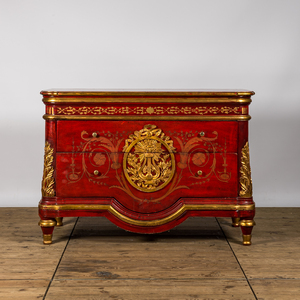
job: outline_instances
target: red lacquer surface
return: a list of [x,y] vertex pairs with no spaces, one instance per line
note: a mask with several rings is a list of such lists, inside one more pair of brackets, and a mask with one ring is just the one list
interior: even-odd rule
[[[46,139],[53,149],[53,173],[55,197],[43,197],[39,211],[41,218],[45,220],[57,217],[86,216],[104,216],[120,227],[131,231],[143,233],[154,233],[169,230],[191,216],[218,216],[253,219],[255,213],[254,209],[239,210],[234,208],[235,205],[254,205],[253,198],[240,198],[241,152],[248,140],[248,119],[234,119],[236,115],[247,116],[250,96],[252,92],[231,92],[187,93],[173,92],[160,98],[157,92],[143,96],[142,93],[131,94],[115,92],[111,94],[89,92],[85,93],[53,92],[44,92],[47,105]],[[162,188],[155,191],[147,192],[136,189],[125,176],[125,170],[132,167],[124,157],[124,152],[128,146],[130,137],[149,124],[159,129],[173,142],[172,151],[168,152],[163,144],[164,155],[169,155],[166,161],[170,162],[173,155],[172,169],[174,173],[171,180]],[[134,222],[124,221],[121,215],[133,220],[152,221],[168,218],[175,213],[176,217],[161,224],[152,226],[134,225]],[[183,210],[180,214],[176,215],[185,205],[194,205],[196,209]],[[108,209],[92,208],[105,205],[114,209],[115,213]],[[118,118],[104,119],[111,114],[117,114]],[[201,120],[201,113],[213,118]],[[188,120],[189,111],[191,116],[195,116],[199,119]],[[212,100],[222,98],[223,103]],[[143,119],[155,115],[155,119]],[[186,118],[176,120],[177,115]],[[137,151],[133,146],[130,153]],[[135,121],[129,118],[134,115]],[[162,118],[158,117],[160,110]],[[209,207],[203,210],[201,206]],[[60,100],[55,102],[56,96]]]
[[[102,137],[102,143],[110,143],[114,152],[118,152],[122,151],[126,139],[136,131],[143,129],[145,125],[151,124],[161,129],[163,133],[172,139],[177,152],[187,152],[187,149],[181,147],[179,143],[185,144],[193,138],[198,137],[203,139],[192,143],[201,146],[206,142],[218,143],[217,152],[223,151],[220,147],[224,148],[226,143],[226,152],[237,153],[237,134],[238,122],[220,122],[216,121],[212,122],[177,121],[131,121],[125,120],[123,121],[57,121],[57,151],[62,152],[83,151],[77,147],[86,142],[86,139],[92,139],[92,133],[98,133],[98,139]],[[204,132],[204,137],[200,136],[200,132]],[[203,147],[209,151],[214,151],[207,148]]]

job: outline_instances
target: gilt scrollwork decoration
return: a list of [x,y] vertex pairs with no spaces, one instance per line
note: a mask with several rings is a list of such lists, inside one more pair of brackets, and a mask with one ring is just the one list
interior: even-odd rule
[[249,149],[249,145],[247,141],[241,152],[241,158],[240,177],[240,191],[239,193],[241,197],[243,197],[247,198],[252,197],[252,184],[251,173],[250,162]]
[[45,144],[44,155],[44,166],[42,184],[42,189],[41,189],[43,198],[44,197],[54,197],[55,195],[54,184],[54,180],[53,173],[54,175],[53,160],[53,155],[54,149],[53,149],[48,141],[47,140]]
[[[224,182],[228,182],[231,177],[231,173],[227,169],[227,161],[226,152],[227,154],[226,140],[221,152],[219,152],[223,159],[223,171],[217,171],[217,156],[216,158],[217,148],[220,147],[218,143],[214,143],[218,138],[218,132],[212,131],[213,136],[209,137],[201,136],[200,132],[197,134],[191,133],[193,137],[184,142],[181,138],[177,137],[176,138],[181,148],[180,156],[180,160],[178,163],[178,167],[181,169],[189,168],[188,169],[190,173],[190,178],[194,179],[199,182],[192,183],[191,185],[197,184],[201,184],[209,181],[209,178],[214,174],[219,181]],[[192,165],[202,168],[206,166],[209,161],[212,155],[212,161],[208,172],[204,174],[201,171],[201,176],[199,176],[199,172],[195,174],[192,170]]]
[[[119,136],[112,138],[110,133],[105,136],[98,135],[94,136],[90,136],[87,131],[81,131],[81,137],[85,142],[81,144],[78,148],[81,152],[80,151],[82,166],[82,171],[76,171],[75,158],[75,146],[73,141],[73,148],[71,162],[71,172],[67,173],[67,178],[69,183],[74,183],[80,181],[85,174],[89,181],[99,185],[106,185],[102,180],[106,178],[109,178],[108,175],[110,168],[117,169],[121,167],[121,165],[118,160],[118,149],[120,144],[123,140],[123,138],[119,138]],[[87,166],[87,160],[92,167],[98,168],[105,165],[106,169],[102,172],[95,173],[91,172]]]

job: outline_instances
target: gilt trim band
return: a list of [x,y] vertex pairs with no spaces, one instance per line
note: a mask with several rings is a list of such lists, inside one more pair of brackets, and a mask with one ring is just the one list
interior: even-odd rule
[[70,210],[101,210],[108,211],[116,217],[126,223],[133,225],[149,227],[162,225],[172,221],[177,218],[181,216],[184,212],[192,210],[197,211],[211,211],[209,210],[218,211],[250,211],[255,209],[255,204],[247,205],[225,205],[213,204],[197,205],[183,204],[181,208],[174,213],[167,217],[161,219],[148,221],[136,220],[128,217],[122,214],[110,205],[81,205],[83,204],[76,205],[71,205],[39,205],[39,209],[44,210],[53,210],[57,211]]
[[[143,121],[156,121],[163,120],[172,121],[170,120],[177,121],[247,121],[251,119],[251,115],[233,115],[219,116],[221,115],[215,116],[172,116],[159,115],[155,116],[143,116]],[[130,120],[134,121],[141,120],[141,116],[123,116],[117,115],[119,116],[107,115],[96,115],[98,116],[90,115],[86,116],[80,115],[52,115],[46,114],[42,117],[46,120]]]

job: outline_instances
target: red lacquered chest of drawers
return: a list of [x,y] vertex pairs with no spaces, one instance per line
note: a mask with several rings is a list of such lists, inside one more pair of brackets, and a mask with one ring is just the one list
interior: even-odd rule
[[248,139],[249,103],[254,92],[243,90],[224,90],[156,91],[46,90],[41,92],[46,108],[44,117],[46,125],[44,168],[42,183],[42,198],[39,204],[40,225],[42,229],[45,244],[51,244],[54,227],[61,225],[64,217],[88,216],[105,217],[118,226],[129,231],[148,234],[166,231],[179,224],[189,217],[232,217],[232,226],[241,227],[244,245],[251,245],[251,233],[254,223],[255,206],[253,201]]

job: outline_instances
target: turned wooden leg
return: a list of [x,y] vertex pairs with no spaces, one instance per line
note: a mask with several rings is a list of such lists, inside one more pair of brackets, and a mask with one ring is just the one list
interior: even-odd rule
[[240,218],[236,218],[232,217],[232,226],[235,227],[239,227],[240,225],[239,224]]
[[39,225],[39,227],[40,225],[43,232],[43,243],[46,244],[51,244],[52,242],[52,235],[54,228],[55,227],[57,222],[56,221],[55,219],[48,219],[46,220],[40,220]]
[[240,224],[243,235],[243,245],[251,245],[251,234],[253,227],[255,224],[256,223],[252,220],[249,220],[245,219],[247,220],[242,220],[239,222],[239,226]]
[[56,226],[63,226],[63,218],[61,217],[56,217],[55,219],[57,223],[56,222]]

